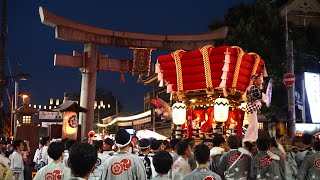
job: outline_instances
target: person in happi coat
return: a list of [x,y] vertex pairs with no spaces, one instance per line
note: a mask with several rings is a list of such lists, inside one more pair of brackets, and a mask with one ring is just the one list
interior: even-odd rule
[[210,170],[216,173],[218,173],[217,171],[219,163],[221,157],[227,149],[227,144],[223,136],[218,134],[214,136],[213,141],[213,146],[214,146],[210,151],[210,155],[211,159],[209,167]]
[[214,147],[213,142],[213,140],[211,139],[204,139],[202,142],[202,144],[206,145],[209,149],[210,150]]
[[188,162],[189,158],[191,157],[192,153],[191,147],[189,141],[184,140],[177,144],[177,150],[179,157],[173,164],[172,169],[172,180],[182,180],[184,176],[188,174],[192,171],[191,168],[190,164]]
[[103,154],[107,155],[112,156],[114,152],[112,148],[114,145],[114,141],[112,139],[108,138],[107,137],[104,141],[103,146]]
[[76,143],[70,147],[69,152],[68,166],[69,166],[71,170],[71,174],[72,178],[69,179],[71,180],[88,180],[90,173],[94,171],[97,160],[97,152],[94,147],[90,144],[86,143]]
[[250,175],[250,171],[251,153],[245,149],[240,147],[241,142],[240,138],[236,135],[232,135],[228,137],[227,142],[228,145],[231,149],[227,152],[222,155],[219,162],[218,169],[218,173],[221,177],[222,178],[228,180],[249,179]]
[[258,139],[257,142],[257,147],[259,152],[252,158],[251,165],[251,172],[250,170],[251,178],[253,180],[280,180],[285,179],[280,167],[279,163],[280,157],[270,151],[269,150],[269,140],[265,139]]
[[63,162],[65,165],[66,166],[68,167],[69,149],[70,151],[71,146],[76,143],[76,141],[71,139],[68,139],[65,143],[65,149],[64,153]]
[[22,140],[17,140],[13,142],[13,144],[14,152],[10,155],[9,159],[10,163],[10,167],[13,173],[13,179],[16,180],[24,180],[24,165],[23,158],[21,152],[22,151],[24,150],[24,145]]
[[3,180],[12,180],[13,178],[13,174],[11,169],[10,168],[9,163],[9,159],[5,157],[2,153],[2,151],[4,150],[0,149],[0,179]]
[[163,142],[156,139],[152,138],[154,139],[151,139],[150,144],[151,142],[150,146],[151,150],[151,154],[153,155],[158,152],[163,150],[161,148],[162,143]]
[[279,156],[280,157],[279,164],[282,171],[284,174],[286,171],[286,153],[284,149],[283,150],[283,146],[276,141],[275,138],[271,138],[270,141],[270,146],[269,150],[273,153]]
[[150,156],[150,140],[143,138],[144,139],[140,139],[138,144],[139,146],[140,152],[139,156],[141,160],[142,160],[146,170],[147,179],[150,179],[155,176],[154,172],[151,170],[154,169],[154,168],[152,164],[152,156]]
[[296,157],[295,157],[297,165],[298,165],[299,168],[300,166],[300,165],[306,156],[309,155],[313,154],[314,152],[312,145],[314,139],[312,135],[310,134],[303,134],[302,138],[303,148],[304,149],[300,149],[299,152],[296,153]]
[[129,152],[131,152],[133,154],[138,155],[139,154],[139,150],[138,146],[139,138],[136,136],[132,136],[131,141],[131,146],[129,150]]
[[53,142],[49,145],[48,149],[48,153],[49,157],[53,159],[53,162],[43,167],[39,170],[34,178],[34,180],[49,180],[54,179],[65,180],[69,180],[71,176],[71,172],[70,169],[65,166],[62,162],[64,149],[64,145],[60,142]]
[[248,115],[248,119],[249,125],[244,138],[243,137],[243,142],[249,141],[250,142],[255,142],[258,138],[258,120],[257,113],[261,108],[264,97],[266,97],[264,93],[262,93],[262,88],[263,78],[261,74],[257,74],[250,77],[253,82],[253,84],[246,88],[245,97],[247,105],[245,110]]
[[221,180],[221,177],[217,174],[213,172],[208,168],[208,164],[210,157],[210,152],[209,148],[205,145],[204,144],[200,144],[195,147],[194,156],[198,166],[197,167],[196,169],[182,179],[185,180],[202,180],[206,179],[215,180]]
[[50,144],[50,138],[48,137],[43,137],[44,144],[42,152],[41,161],[41,162],[43,165],[47,165],[49,163],[49,159],[50,159],[48,155],[48,148]]
[[165,151],[161,151],[157,153],[156,153],[153,158],[153,162],[152,160],[156,173],[157,171],[157,175],[151,180],[170,180],[169,175],[168,177],[168,172],[169,172],[173,163],[173,159],[171,155],[167,152]]
[[193,138],[189,138],[185,140],[188,141],[191,148],[191,153],[192,151],[190,158],[189,156],[188,162],[190,166],[192,171],[195,169],[196,169],[197,165],[194,157],[193,150],[194,152],[195,142]]
[[297,176],[297,180],[316,180],[320,179],[320,140],[319,140],[315,142],[314,143],[314,148],[315,152],[312,154],[306,156],[302,162],[298,171]]
[[44,138],[40,138],[39,142],[39,146],[35,153],[33,161],[35,164],[35,170],[37,171],[46,165],[42,160],[43,148],[45,145],[47,141],[46,137],[42,137]]
[[89,179],[90,180],[100,180],[102,176],[104,170],[104,166],[108,158],[109,159],[111,156],[108,154],[103,154],[103,141],[99,140],[100,141],[95,141],[94,140],[93,145],[98,154],[97,162],[96,163],[96,167],[92,173],[90,174]]
[[170,141],[170,145],[172,149],[172,151],[170,153],[173,159],[173,163],[174,162],[178,159],[179,155],[177,154],[177,150],[176,146],[180,141],[181,143],[181,139],[173,139]]
[[120,129],[116,132],[115,137],[115,143],[116,145],[119,149],[112,157],[108,159],[105,165],[105,172],[102,179],[105,180],[145,180],[147,179],[146,175],[146,171],[143,163],[140,158],[136,155],[132,154],[129,150],[130,150],[131,138],[130,134],[124,129]]

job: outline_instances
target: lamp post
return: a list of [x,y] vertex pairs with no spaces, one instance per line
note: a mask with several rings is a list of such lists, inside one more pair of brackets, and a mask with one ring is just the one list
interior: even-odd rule
[[18,82],[22,80],[28,80],[30,77],[30,75],[26,74],[24,74],[20,73],[22,74],[18,74],[15,76],[11,76],[7,78],[10,79],[10,78],[14,79],[15,90],[14,97],[15,101],[14,102],[14,120],[13,124],[15,125],[13,125],[14,129],[13,127],[14,135],[14,139],[16,138],[17,124],[17,115],[16,111],[18,108],[18,98],[19,90],[19,86]]
[[[106,107],[103,101],[102,102],[101,100],[99,105],[97,101],[95,101],[94,105],[94,109],[97,109],[98,113],[97,116],[98,114],[98,125],[100,122],[100,109],[105,109]],[[100,134],[99,129],[99,125],[98,128],[98,134]],[[110,106],[108,103],[108,108],[110,108]]]

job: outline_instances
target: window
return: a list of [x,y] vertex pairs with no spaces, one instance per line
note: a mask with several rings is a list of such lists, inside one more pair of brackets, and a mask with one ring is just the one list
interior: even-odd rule
[[31,116],[23,116],[22,122],[24,123],[22,124],[30,124],[31,122]]
[[258,129],[264,129],[263,123],[258,123]]

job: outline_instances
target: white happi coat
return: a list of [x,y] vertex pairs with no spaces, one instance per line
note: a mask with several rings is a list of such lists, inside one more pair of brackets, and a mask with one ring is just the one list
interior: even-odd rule
[[19,180],[24,180],[24,165],[23,161],[22,154],[16,151],[15,151],[10,155],[9,159],[10,163],[10,167],[13,173],[19,173]]
[[63,152],[63,158],[62,162],[67,168],[68,166],[68,164],[69,152],[70,151],[66,150]]
[[104,168],[105,172],[103,173],[102,180],[147,180],[145,168],[143,163],[139,157],[128,152],[116,152],[112,157],[107,160],[105,165]]
[[106,162],[111,156],[108,154],[98,153],[98,158],[96,163],[96,167],[93,172],[89,175],[89,180],[100,180],[102,176],[104,171],[105,171],[105,166]]
[[208,168],[197,168],[189,174],[182,179],[185,180],[204,180],[208,179],[213,180],[221,180],[221,177],[217,174],[213,172]]
[[188,160],[186,160],[180,156],[173,164],[172,169],[172,180],[182,180],[187,174],[191,173],[191,168],[188,162]]
[[45,163],[46,165],[49,164],[48,161],[49,156],[48,155],[48,146],[44,146],[42,152],[41,157],[41,161]]
[[33,180],[51,180],[55,179],[60,180],[69,180],[71,176],[71,170],[65,166],[62,162],[58,163],[54,162],[51,162],[51,163],[47,165],[40,169],[36,175]]

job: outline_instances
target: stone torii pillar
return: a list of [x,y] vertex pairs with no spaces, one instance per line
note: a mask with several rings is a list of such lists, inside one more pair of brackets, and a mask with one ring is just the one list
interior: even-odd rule
[[81,124],[81,138],[85,137],[88,132],[93,129],[94,115],[94,105],[96,93],[96,84],[97,72],[98,52],[99,48],[97,44],[91,43],[86,43],[84,46],[84,51],[86,55],[87,53],[87,59],[85,59],[85,63],[86,65],[85,67],[80,69],[82,75],[81,90],[80,101],[80,105],[88,110],[87,113],[80,113],[79,116],[79,124]]
[[86,137],[87,133],[92,130],[94,117],[94,106],[96,86],[96,78],[98,70],[117,71],[121,73],[132,73],[139,72],[140,74],[149,74],[150,68],[147,73],[145,66],[150,66],[150,64],[140,59],[136,64],[131,60],[127,60],[109,59],[109,57],[103,55],[99,55],[99,45],[122,47],[132,48],[138,51],[147,51],[151,52],[152,49],[172,50],[181,49],[187,50],[196,49],[209,44],[214,45],[216,40],[220,40],[226,37],[228,29],[227,27],[223,27],[216,30],[200,34],[184,35],[166,35],[148,34],[109,30],[86,25],[79,23],[57,15],[39,6],[39,13],[41,21],[44,24],[55,28],[55,36],[57,39],[76,42],[84,44],[84,54],[74,53],[73,56],[61,55],[55,55],[55,66],[59,66],[80,68],[82,75],[80,105],[88,110],[87,114],[80,113],[80,122],[82,125],[82,138]]
[[81,88],[80,105],[88,110],[86,113],[79,113],[79,124],[81,124],[81,137],[83,138],[87,136],[87,133],[93,129],[94,115],[94,107],[96,88],[96,82],[97,72],[102,70],[107,71],[118,71],[122,73],[127,73],[131,72],[133,65],[132,60],[127,60],[111,59],[106,55],[102,55],[98,53],[99,46],[94,43],[84,43],[84,53],[73,52],[73,56],[63,55],[56,54],[54,60],[54,65],[57,66],[79,68],[81,72],[82,76]]

